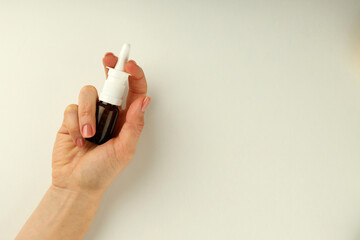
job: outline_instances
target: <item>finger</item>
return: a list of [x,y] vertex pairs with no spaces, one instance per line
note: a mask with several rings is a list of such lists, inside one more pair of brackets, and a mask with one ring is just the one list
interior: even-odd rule
[[96,104],[98,97],[97,91],[95,87],[89,85],[82,88],[79,95],[79,99],[78,114],[81,133],[84,138],[88,138],[94,136],[94,135],[96,131]]
[[128,108],[137,98],[141,97],[145,97],[147,93],[147,85],[146,78],[143,71],[141,67],[137,65],[137,63],[133,60],[129,60],[125,65],[125,71],[130,74],[129,79],[129,91],[127,99],[126,107]]
[[84,144],[84,140],[80,132],[78,117],[78,107],[76,104],[72,104],[68,106],[67,107],[64,112],[64,119],[63,124],[76,145],[81,148]]
[[131,159],[132,159],[134,155],[136,150],[136,146],[141,133],[144,126],[144,113],[150,102],[152,98],[146,97],[142,97],[134,101],[127,112],[125,122],[120,132],[118,137],[116,137],[114,142],[116,151],[121,154],[117,155],[121,157],[120,161],[125,161],[125,163],[129,163]]
[[103,59],[103,64],[106,76],[107,79],[108,75],[108,70],[107,66],[108,67],[114,68],[116,64],[118,59],[113,53],[109,52],[107,53],[106,53]]
[[[125,65],[125,71],[130,74],[129,79],[129,92],[128,94],[126,107],[128,108],[135,99],[146,96],[147,92],[147,85],[146,78],[142,69],[134,60],[129,60]],[[106,75],[106,78],[108,75],[108,67],[114,68],[116,64],[118,59],[114,54],[109,52],[110,53],[106,53],[103,59],[103,63]]]

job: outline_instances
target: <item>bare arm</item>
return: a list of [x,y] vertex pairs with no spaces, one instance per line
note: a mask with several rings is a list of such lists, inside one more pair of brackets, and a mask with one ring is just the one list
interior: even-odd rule
[[94,218],[100,202],[102,194],[100,193],[96,194],[82,193],[77,192],[52,186],[48,190],[38,206],[21,230],[16,239],[18,240],[25,239],[51,239],[55,240],[72,239],[82,239],[90,226]]
[[[146,94],[147,90],[146,80],[142,69],[133,61],[128,61],[125,66],[125,71],[131,74],[129,78],[129,92],[125,109],[119,108],[120,114],[116,124],[113,138],[101,145],[96,145],[84,139],[94,136],[96,129],[96,122],[95,115],[98,96],[96,88],[86,85],[80,92],[78,105],[72,104],[67,107],[64,113],[64,120],[57,134],[52,155],[52,183],[42,200],[16,237],[17,240],[55,240],[60,239],[73,240],[82,239],[90,226],[94,218],[104,192],[121,171],[128,166],[136,151],[136,146],[144,125],[144,113],[151,100]],[[118,59],[113,54],[107,53],[103,60],[104,67],[114,67]]]

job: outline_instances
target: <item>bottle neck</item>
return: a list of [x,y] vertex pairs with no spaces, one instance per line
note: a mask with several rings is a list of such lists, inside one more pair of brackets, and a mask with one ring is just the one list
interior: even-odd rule
[[125,72],[122,72],[112,68],[109,68],[108,77],[104,84],[104,86],[101,92],[100,96],[100,100],[114,105],[121,106],[122,102],[123,99],[122,99],[125,92],[126,85],[128,81],[128,78],[129,74]]
[[98,103],[98,105],[100,105],[104,107],[106,107],[110,109],[116,109],[116,110],[120,108],[120,106],[114,105],[110,103],[108,103],[104,101],[101,101],[101,99]]

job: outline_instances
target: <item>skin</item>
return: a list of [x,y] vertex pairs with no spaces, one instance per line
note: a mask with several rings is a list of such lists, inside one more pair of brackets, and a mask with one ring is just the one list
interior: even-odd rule
[[[125,66],[125,71],[130,74],[129,81],[129,89],[126,108],[120,110],[120,114],[115,128],[114,137],[104,144],[98,146],[84,139],[95,135],[96,127],[95,113],[98,96],[96,89],[92,86],[84,86],[80,91],[78,105],[72,104],[65,109],[63,122],[57,134],[52,156],[52,183],[38,206],[23,227],[16,238],[17,240],[48,239],[54,240],[61,239],[71,240],[76,239],[82,239],[90,226],[94,218],[104,192],[118,175],[128,166],[136,151],[136,146],[144,125],[144,113],[152,98],[147,97],[147,84],[143,70],[131,59]],[[106,75],[108,71],[107,67],[114,67],[118,58],[111,53],[106,53],[103,59],[103,63]]]

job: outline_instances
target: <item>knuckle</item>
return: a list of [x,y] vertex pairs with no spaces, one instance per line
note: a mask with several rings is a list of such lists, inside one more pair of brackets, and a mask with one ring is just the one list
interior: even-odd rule
[[139,135],[142,131],[144,127],[145,123],[144,124],[144,119],[142,119],[138,122],[137,126],[137,130],[139,133]]
[[77,135],[78,132],[79,134],[79,128],[77,124],[71,123],[67,125],[67,128],[71,136],[72,135]]
[[84,106],[83,106],[79,112],[79,116],[82,117],[88,117],[92,115],[92,111],[89,105],[87,104]]
[[137,136],[139,136],[141,133],[144,127],[144,121],[142,120],[136,123],[127,122],[126,127]]

